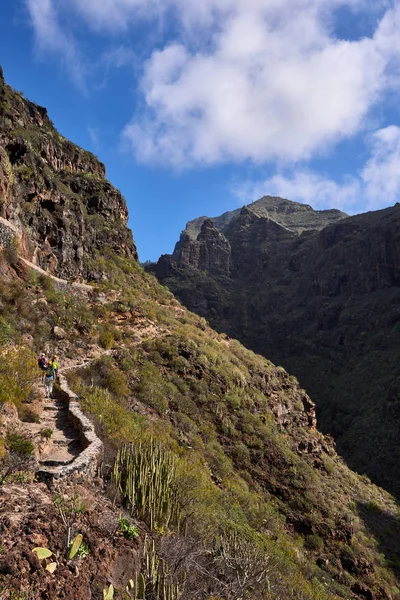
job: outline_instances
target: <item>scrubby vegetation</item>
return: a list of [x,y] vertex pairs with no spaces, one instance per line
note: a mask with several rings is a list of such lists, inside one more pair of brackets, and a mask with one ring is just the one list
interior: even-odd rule
[[[400,492],[400,446],[396,441],[400,423],[398,388],[400,379],[399,310],[400,304],[398,234],[400,223],[400,209],[398,205],[336,221],[345,216],[329,210],[324,217],[321,211],[304,210],[304,206],[281,199],[265,197],[240,211],[214,219],[214,225],[226,235],[218,246],[216,230],[208,229],[208,238],[187,243],[171,257],[163,256],[157,265],[148,266],[188,308],[207,318],[214,328],[237,338],[247,347],[267,357],[297,376],[317,404],[319,428],[334,436],[340,453],[352,469],[364,474],[399,498]],[[201,218],[188,224],[186,232],[195,238],[199,232]],[[229,247],[229,259],[223,272],[215,268],[221,262],[227,243]],[[299,235],[292,230],[301,223],[308,230]],[[200,257],[188,265],[188,256]],[[207,256],[207,264],[201,264],[201,255]],[[317,225],[320,218],[327,220]],[[205,244],[204,252],[198,251]]]
[[[14,404],[25,421],[36,418],[29,405],[31,389],[38,376],[35,354],[44,349],[59,354],[61,366],[69,361],[68,381],[104,442],[105,454],[94,494],[103,499],[105,523],[90,522],[79,496],[60,490],[46,509],[54,521],[47,530],[47,546],[60,554],[57,577],[73,580],[73,597],[84,597],[78,576],[68,569],[71,528],[78,522],[85,531],[75,531],[73,537],[86,535],[81,560],[96,597],[156,598],[163,600],[271,600],[275,599],[326,600],[357,598],[390,599],[399,594],[396,550],[399,537],[398,509],[391,496],[350,472],[336,454],[331,440],[323,438],[315,428],[313,403],[292,376],[234,341],[211,330],[205,320],[185,310],[168,291],[137,265],[132,239],[123,219],[125,207],[119,193],[102,178],[103,166],[57,134],[42,109],[13,98],[3,84],[2,110],[11,111],[7,118],[7,183],[11,182],[23,225],[36,235],[41,218],[51,232],[51,249],[40,247],[41,260],[58,275],[86,277],[92,287],[73,288],[31,270],[12,249],[0,252],[0,412]],[[0,442],[0,484],[12,477],[22,486],[34,451],[29,439],[6,424]],[[134,575],[118,590],[95,567],[118,539],[122,541],[122,556],[131,556],[135,544]],[[77,243],[68,263],[58,251],[58,230],[65,216],[82,224],[73,234]],[[46,573],[35,569],[36,589],[24,578],[25,589],[10,584],[9,589],[24,595],[27,589],[36,600],[47,584]],[[15,111],[29,112],[29,124],[20,131],[11,129]],[[0,590],[11,578],[7,557],[0,562]],[[43,196],[28,191],[31,182],[47,191]],[[37,429],[43,443],[53,435],[47,428]],[[24,574],[35,568],[31,556],[24,565]],[[52,578],[45,594],[53,594],[57,581]],[[35,502],[42,502],[46,489],[42,485]],[[45,153],[49,147],[57,169]],[[118,522],[120,510],[127,516]],[[107,542],[97,546],[98,537]]]
[[38,375],[38,371],[35,354],[30,350],[22,346],[20,347],[7,347],[0,355],[0,404],[9,401],[13,402],[20,409],[23,403],[28,402],[33,386],[37,379]]
[[[247,547],[262,548],[269,565],[268,582],[262,581],[263,589],[270,589],[271,596],[291,589],[292,598],[346,598],[364,572],[361,564],[368,564],[368,585],[395,590],[394,580],[376,554],[376,541],[371,537],[361,519],[350,510],[349,503],[360,501],[364,493],[362,482],[340,462],[328,440],[323,440],[310,426],[304,408],[304,392],[285,371],[247,350],[236,342],[209,330],[204,320],[182,310],[168,292],[156,289],[156,301],[152,298],[155,281],[134,268],[132,276],[127,270],[118,272],[124,293],[103,307],[110,327],[118,331],[121,339],[113,353],[70,375],[70,383],[80,396],[83,406],[97,422],[98,431],[110,444],[108,451],[114,457],[121,444],[127,444],[124,457],[133,455],[131,466],[117,458],[116,484],[125,503],[135,517],[145,520],[157,536],[157,548],[163,548],[165,533],[174,530],[176,543],[187,550],[188,545],[201,543],[204,553],[197,567],[210,573],[202,592],[224,597],[223,577],[216,587],[212,587],[213,576],[221,570],[222,555],[230,553],[221,549],[217,561],[208,560],[223,539],[252,539]],[[143,481],[139,465],[150,470],[161,456],[175,466],[167,470],[173,479],[166,478],[168,491],[177,495],[166,504],[180,510],[175,517],[146,517],[145,496],[155,494],[127,481]],[[190,580],[185,580],[185,573],[193,569],[189,557],[180,573],[179,585],[185,585],[185,597],[190,598]],[[152,331],[139,342],[135,337],[135,324]],[[287,422],[279,425],[276,419],[281,410],[289,412]],[[243,595],[256,594],[253,581]],[[389,498],[382,496],[378,502],[382,508]],[[126,284],[127,277],[134,277],[129,291]],[[162,466],[154,471],[162,474]]]
[[[43,326],[50,340],[56,323],[68,332],[67,350],[73,356],[75,346],[99,342],[104,331],[113,333],[113,351],[69,374],[70,384],[80,397],[83,408],[91,415],[106,446],[107,462],[116,460],[114,484],[121,502],[136,519],[143,520],[152,531],[155,556],[177,575],[173,581],[185,598],[224,597],[228,589],[249,598],[273,598],[280,594],[303,599],[348,598],[350,588],[356,589],[359,581],[379,595],[383,589],[396,593],[395,579],[376,550],[376,540],[369,532],[360,516],[349,507],[361,502],[366,488],[382,511],[390,502],[389,498],[362,482],[340,462],[328,440],[324,440],[310,425],[304,392],[285,371],[242,347],[239,343],[211,331],[204,320],[183,310],[174,298],[136,265],[109,254],[105,265],[112,264],[110,279],[94,293],[106,295],[107,302],[86,301],[56,290],[48,282],[27,280],[18,283],[28,297],[47,302],[47,311],[26,313],[26,326],[39,350]],[[7,319],[15,334],[15,340],[21,340],[14,318],[19,309],[10,301]],[[154,468],[155,486],[167,484],[168,496],[158,487],[142,488],[152,484],[148,474]],[[37,377],[35,354],[28,353],[33,375]],[[121,452],[136,457],[131,466],[121,458]],[[10,288],[3,285],[3,298]],[[113,289],[123,289],[116,298]],[[145,575],[149,586],[153,575]],[[154,498],[162,502],[159,510]],[[203,587],[198,586],[201,572]],[[238,589],[233,582],[240,580]]]

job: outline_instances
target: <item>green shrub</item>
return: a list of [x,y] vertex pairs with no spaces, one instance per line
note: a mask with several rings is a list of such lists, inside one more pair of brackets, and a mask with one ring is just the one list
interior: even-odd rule
[[121,531],[126,539],[131,539],[139,536],[139,531],[136,525],[130,525],[129,521],[120,514],[118,517],[117,521],[119,530]]
[[14,266],[18,263],[19,247],[19,243],[17,238],[13,237],[10,242],[8,246],[4,249],[4,255],[7,261],[10,265],[10,266]]
[[0,346],[4,346],[14,340],[16,335],[16,330],[14,325],[8,321],[6,317],[0,315]]
[[20,417],[23,422],[32,423],[40,423],[40,416],[36,412],[29,408],[25,406],[24,405],[20,411]]
[[41,273],[38,277],[38,283],[45,292],[53,292],[53,294],[55,290],[54,286],[54,282],[49,276],[42,274]]
[[25,436],[21,434],[13,433],[9,433],[6,438],[6,445],[10,451],[22,456],[32,456],[34,453],[34,446],[32,442]]
[[306,536],[305,540],[305,544],[306,548],[307,548],[314,551],[319,551],[323,550],[324,546],[324,543],[322,539],[318,535],[314,534],[311,534]]
[[107,389],[111,393],[117,398],[126,399],[130,394],[129,382],[126,374],[116,366],[115,362],[112,356],[104,356],[91,364],[88,368],[81,372],[82,379],[89,385],[93,385]]
[[40,433],[41,436],[47,439],[49,439],[52,437],[53,431],[51,428],[45,428],[41,430]]
[[0,354],[0,404],[9,401],[13,402],[20,410],[23,402],[28,401],[34,385],[37,380],[39,372],[37,365],[36,356],[28,349],[21,347],[8,348]]
[[93,387],[81,385],[76,387],[72,381],[71,384],[80,397],[82,408],[93,415],[100,426],[106,434],[111,442],[117,446],[122,442],[128,442],[134,437],[137,429],[143,421],[144,418],[132,412],[119,401],[115,400],[108,390],[103,389],[96,386]]
[[135,387],[135,391],[139,398],[146,404],[161,414],[165,413],[169,406],[168,397],[171,393],[172,388],[168,381],[165,380],[156,366],[149,362],[147,362],[141,367],[139,375],[140,379],[138,384]]
[[101,347],[107,350],[111,349],[114,345],[115,341],[113,334],[109,329],[105,328],[103,329],[102,329],[99,335],[99,343]]
[[250,454],[249,450],[245,444],[239,442],[234,445],[232,454],[235,464],[240,468],[245,468],[249,466],[250,460]]

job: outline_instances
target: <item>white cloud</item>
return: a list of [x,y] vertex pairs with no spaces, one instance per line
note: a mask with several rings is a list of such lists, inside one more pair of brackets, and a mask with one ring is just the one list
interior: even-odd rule
[[181,27],[182,35],[171,42],[160,39],[158,47],[143,66],[144,72],[140,85],[143,108],[126,128],[124,134],[137,158],[144,162],[162,162],[180,168],[197,164],[208,165],[228,161],[264,163],[269,161],[292,162],[309,160],[318,152],[325,152],[335,143],[364,129],[370,111],[383,96],[394,73],[400,50],[397,32],[400,25],[400,7],[386,8],[373,36],[351,41],[336,39],[333,24],[337,7],[346,7],[363,15],[378,8],[382,12],[387,0],[192,0],[72,0],[68,3],[58,0],[27,0],[39,44],[62,53],[68,48],[71,66],[78,55],[73,40],[61,30],[60,22],[66,22],[68,15],[80,18],[91,29],[109,36],[136,27],[145,19],[156,19],[168,12]]
[[371,138],[372,150],[372,155],[362,170],[361,174],[361,178],[367,194],[368,204],[368,208],[376,208],[383,203],[390,204],[398,200],[400,195],[400,128],[396,126],[389,126],[374,133]]
[[145,69],[143,92],[147,109],[145,113],[138,115],[125,132],[138,158],[144,161],[162,161],[179,167],[195,164],[212,164],[225,161],[302,161],[310,159],[316,151],[324,151],[339,140],[353,135],[362,129],[370,110],[383,95],[387,87],[388,68],[399,52],[396,29],[391,22],[400,23],[400,10],[389,10],[373,37],[351,42],[334,38],[329,32],[334,3],[309,0],[248,0],[210,1],[205,6],[220,10],[230,8],[220,29],[215,31],[213,48],[203,51],[192,51],[183,45],[175,43],[153,54]]
[[245,204],[265,195],[274,195],[309,204],[318,209],[327,208],[339,208],[346,212],[353,213],[358,211],[371,210],[391,205],[400,199],[400,128],[394,125],[376,131],[369,139],[370,157],[357,175],[346,175],[339,183],[310,170],[302,169],[296,170],[290,175],[277,174],[261,182],[256,182],[238,185],[233,190],[240,202]]
[[67,69],[76,85],[84,91],[86,87],[85,82],[85,68],[74,38],[66,33],[59,21],[58,12],[52,0],[26,0],[26,4],[32,25],[35,31],[38,51],[48,59],[56,61],[61,64]]
[[98,151],[100,147],[100,133],[98,128],[88,126],[87,130],[92,146],[96,152],[97,151]]

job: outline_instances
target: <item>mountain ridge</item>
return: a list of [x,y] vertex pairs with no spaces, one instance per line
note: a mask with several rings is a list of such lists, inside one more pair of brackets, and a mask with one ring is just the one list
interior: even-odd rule
[[[244,206],[256,214],[274,220],[291,231],[298,233],[312,229],[320,229],[328,223],[349,216],[338,209],[319,210],[315,210],[309,205],[288,200],[280,197],[270,196],[263,196],[263,197],[251,203]],[[228,211],[217,217],[199,217],[188,222],[182,233],[189,235],[190,238],[195,240],[200,232],[202,225],[205,219],[210,219],[218,230],[224,233],[232,220],[238,216],[243,207],[232,211]],[[311,216],[311,221],[306,219]]]

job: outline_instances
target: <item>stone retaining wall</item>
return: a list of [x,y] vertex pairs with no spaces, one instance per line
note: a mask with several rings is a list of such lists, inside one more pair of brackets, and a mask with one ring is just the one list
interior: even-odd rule
[[71,464],[54,468],[45,468],[40,469],[40,478],[46,480],[50,480],[62,478],[77,478],[84,475],[88,479],[96,476],[97,468],[103,452],[103,443],[97,436],[93,425],[89,419],[84,415],[80,408],[79,400],[75,393],[69,387],[66,378],[60,373],[59,378],[62,399],[68,404],[68,419],[72,427],[79,432],[80,441],[84,449],[75,459]]

